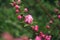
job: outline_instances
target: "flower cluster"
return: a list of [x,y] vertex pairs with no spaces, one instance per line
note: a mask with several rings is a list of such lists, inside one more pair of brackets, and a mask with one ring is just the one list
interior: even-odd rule
[[15,7],[16,11],[16,13],[19,13],[21,11],[19,10],[20,6],[18,4],[22,3],[21,2],[21,0],[16,0],[18,1],[14,1],[10,4],[14,7]]
[[[19,8],[20,10],[20,6],[17,4],[21,4],[21,0],[16,0],[18,1],[14,1],[11,5],[15,5],[12,7],[15,7],[16,11],[16,13],[19,13],[20,12]],[[30,24],[33,22],[33,18],[31,14],[30,16],[29,14],[25,16],[24,15],[24,19],[25,23]],[[20,21],[23,17],[22,15],[18,15],[17,17]],[[28,12],[28,8],[24,8],[24,12]]]
[[51,40],[51,35],[46,35],[42,32],[40,32],[40,34],[35,37],[35,40]]

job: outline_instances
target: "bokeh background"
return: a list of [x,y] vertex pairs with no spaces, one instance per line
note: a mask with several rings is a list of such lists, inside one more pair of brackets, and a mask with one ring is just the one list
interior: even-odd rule
[[[45,33],[45,34],[49,34],[52,35],[52,40],[60,40],[60,19],[56,16],[58,16],[59,13],[60,15],[60,0],[21,0],[21,4],[19,4],[21,8],[19,9],[21,10],[19,14],[25,14],[23,15],[31,14],[33,16],[34,20],[32,25],[27,25],[25,22],[24,24],[22,20],[18,20],[17,17],[18,14],[16,14],[15,10],[16,9],[9,4],[14,0],[0,0],[0,35],[3,33],[4,32],[8,32],[15,37],[18,37],[24,34],[30,37],[31,38],[35,38],[33,36],[35,35],[31,29],[32,28],[30,26],[34,25],[38,25],[39,27],[39,31],[41,31]],[[28,8],[28,12],[27,13],[23,12],[24,8]],[[46,29],[46,26],[47,24],[50,25],[50,29]],[[51,24],[49,24],[50,19],[51,20],[53,20],[53,23]],[[58,12],[56,12],[56,9],[58,9]],[[2,39],[1,36],[0,36],[0,40]]]

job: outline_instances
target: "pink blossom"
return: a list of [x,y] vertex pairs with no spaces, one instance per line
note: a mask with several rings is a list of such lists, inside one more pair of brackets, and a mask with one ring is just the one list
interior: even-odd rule
[[17,3],[20,4],[21,2],[21,0],[18,0]]
[[25,22],[29,24],[31,24],[33,21],[33,17],[30,15],[26,15],[25,18]]
[[25,7],[24,12],[28,12],[28,8],[26,8]]
[[35,31],[38,31],[38,27],[39,29],[38,25],[35,25]]
[[41,34],[43,34],[42,30],[40,33]]
[[15,8],[18,9],[21,7],[19,5],[15,5]]
[[60,15],[58,15],[59,20],[60,19]]
[[41,37],[45,38],[45,34],[42,34]]
[[23,16],[19,15],[17,17],[19,20],[23,18],[21,17]]
[[37,36],[36,36],[35,40],[41,40],[41,37]]
[[48,22],[52,24],[54,22],[51,20]]
[[45,40],[51,40],[51,36],[50,35],[46,35]]
[[40,36],[44,38],[45,38],[45,34],[42,33],[44,32],[40,32]]
[[36,26],[32,26],[32,29],[37,32],[38,32],[38,27],[39,29],[38,25],[34,25]]
[[10,3],[13,7],[14,6],[16,5],[16,2]]
[[2,37],[6,40],[13,40],[13,37],[8,33],[6,32],[2,34]]
[[19,11],[20,10],[16,9],[16,13],[19,13]]
[[48,25],[45,26],[47,27],[45,28],[50,29],[50,26]]

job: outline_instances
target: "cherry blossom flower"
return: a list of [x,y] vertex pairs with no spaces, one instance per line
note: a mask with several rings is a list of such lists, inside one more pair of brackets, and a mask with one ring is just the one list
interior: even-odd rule
[[58,16],[59,20],[60,18],[60,13]]
[[19,20],[23,18],[21,17],[23,16],[19,15],[17,17]]
[[42,32],[40,32],[40,36],[43,38],[45,38],[45,34]]
[[35,25],[35,31],[38,31],[38,27],[39,29],[38,25]]
[[46,35],[45,40],[51,40],[51,35]]
[[18,9],[21,7],[19,5],[15,5],[15,8]]
[[19,13],[20,12],[17,8],[16,11],[16,13]]
[[38,32],[38,27],[39,29],[38,25],[34,25],[36,26],[32,26],[32,29],[37,32]]
[[25,18],[25,22],[29,24],[31,24],[33,21],[33,17],[30,15],[26,15]]
[[40,36],[36,36],[35,40],[41,40],[41,37]]
[[28,8],[26,8],[25,7],[24,12],[28,12]]
[[50,29],[50,26],[48,25],[45,26],[47,27],[45,28]]
[[20,4],[21,2],[21,0],[18,0],[17,3]]

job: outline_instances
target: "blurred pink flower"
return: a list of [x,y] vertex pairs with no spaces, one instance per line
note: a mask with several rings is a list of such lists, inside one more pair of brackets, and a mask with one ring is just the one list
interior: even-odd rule
[[37,32],[39,27],[37,26],[39,25],[35,25],[35,29],[33,29]]
[[33,17],[30,15],[26,15],[25,18],[25,22],[29,24],[31,24],[33,21]]
[[54,21],[50,20],[49,23],[52,24],[53,22]]
[[34,25],[36,26],[31,26],[34,31],[38,32],[38,27],[39,29],[38,25]]
[[15,8],[18,9],[21,7],[19,5],[15,5]]
[[19,20],[23,18],[21,17],[23,16],[19,15],[17,17]]
[[48,25],[45,26],[47,27],[45,28],[50,29],[50,26]]
[[16,5],[16,2],[10,3],[13,7],[14,6]]
[[19,13],[20,12],[17,8],[16,11],[16,13]]
[[58,16],[59,20],[60,18],[60,13]]
[[41,37],[40,36],[36,36],[35,40],[41,40]]
[[2,34],[2,37],[6,40],[13,40],[13,37],[8,33],[6,32]]
[[51,40],[51,35],[46,35],[45,40]]
[[45,38],[45,34],[42,32],[40,32],[40,36],[44,38]]
[[21,2],[21,0],[18,0],[17,3],[20,4]]
[[26,8],[25,7],[24,12],[28,12],[28,8]]

